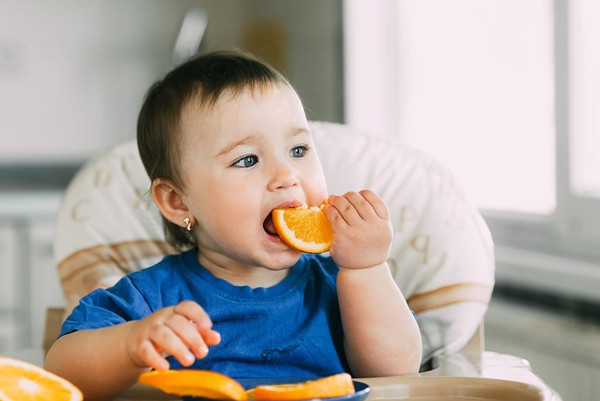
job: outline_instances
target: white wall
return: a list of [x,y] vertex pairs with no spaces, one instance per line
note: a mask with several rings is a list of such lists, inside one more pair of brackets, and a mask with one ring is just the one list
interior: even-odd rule
[[48,2],[32,0],[25,2],[1,1],[0,6],[0,51],[3,60],[0,67],[0,157],[3,162],[84,160],[98,150],[134,135],[136,115],[144,93],[151,82],[169,66],[172,43],[184,11],[192,2],[127,1],[88,1],[64,0]]

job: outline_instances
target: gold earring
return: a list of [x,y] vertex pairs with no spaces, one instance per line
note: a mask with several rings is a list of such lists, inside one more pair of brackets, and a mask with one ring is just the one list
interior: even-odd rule
[[184,220],[184,224],[186,225],[186,229],[189,231],[193,230],[192,229],[192,223],[190,218],[188,217],[187,216]]

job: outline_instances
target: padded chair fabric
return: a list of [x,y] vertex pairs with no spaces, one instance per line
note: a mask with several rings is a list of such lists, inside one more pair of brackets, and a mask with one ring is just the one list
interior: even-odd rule
[[[423,361],[436,355],[458,351],[473,337],[483,320],[494,284],[494,250],[490,233],[478,210],[468,203],[449,171],[439,163],[422,152],[401,143],[384,140],[346,125],[321,122],[310,122],[315,142],[324,170],[330,193],[341,194],[349,190],[373,189],[386,201],[391,213],[394,235],[389,263],[395,280],[417,317],[423,339]],[[68,186],[57,217],[54,254],[66,301],[67,313],[77,304],[80,298],[96,288],[110,286],[125,274],[147,267],[174,251],[164,240],[160,216],[148,194],[150,183],[141,163],[135,142],[131,141],[117,147],[86,164]],[[390,333],[401,340],[403,333]]]

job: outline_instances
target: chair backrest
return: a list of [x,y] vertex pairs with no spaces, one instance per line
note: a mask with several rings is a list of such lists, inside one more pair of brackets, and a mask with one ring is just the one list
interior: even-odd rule
[[[387,141],[346,125],[332,123],[310,122],[330,192],[339,194],[347,191],[369,188],[378,192],[388,204],[395,233],[389,262],[396,281],[416,315],[423,337],[424,361],[439,353],[456,352],[466,345],[478,331],[484,317],[494,284],[494,252],[490,233],[478,210],[468,203],[448,170],[424,153],[400,143]],[[134,141],[119,146],[86,164],[70,184],[60,208],[56,226],[55,257],[66,300],[66,311],[70,311],[84,295],[96,288],[110,286],[125,274],[148,266],[174,251],[165,241],[158,212],[149,199],[147,193],[150,183],[141,163]]]

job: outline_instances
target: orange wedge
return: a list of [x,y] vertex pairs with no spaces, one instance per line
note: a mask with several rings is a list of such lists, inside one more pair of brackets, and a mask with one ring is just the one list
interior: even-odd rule
[[333,232],[328,220],[324,212],[325,205],[311,207],[305,206],[294,208],[276,209],[272,211],[272,216],[276,231],[283,242],[294,249],[309,253],[320,253],[329,251],[333,237]]
[[15,359],[4,357],[0,357],[0,400],[5,401],[20,401],[24,400],[33,401],[53,400],[54,401],[80,401],[83,399],[82,394],[78,388],[68,381],[44,369],[29,363]]
[[341,373],[335,375],[299,383],[258,386],[254,388],[254,397],[256,401],[267,400],[293,401],[319,398],[328,398],[345,396],[354,393],[354,385],[351,376],[346,373]]
[[141,374],[138,380],[140,383],[152,386],[158,388],[166,393],[182,396],[191,396],[223,400],[246,401],[248,397],[246,392],[242,385],[234,379],[230,377],[216,372],[204,370],[183,369],[183,370],[152,371]]

